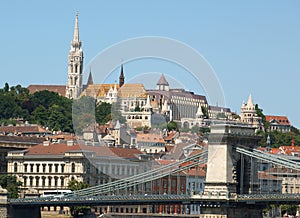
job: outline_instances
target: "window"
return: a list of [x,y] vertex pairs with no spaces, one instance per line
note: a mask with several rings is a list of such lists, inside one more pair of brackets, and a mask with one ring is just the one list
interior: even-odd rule
[[55,172],[58,173],[58,166],[60,165],[56,164],[55,165]]
[[26,176],[22,178],[25,180],[23,182],[25,183],[23,184],[25,188],[27,185],[27,177]]
[[52,171],[52,164],[47,165],[49,166],[49,173],[53,172]]
[[39,172],[40,164],[36,164],[36,172]]
[[71,172],[74,173],[75,173],[75,163],[72,163],[71,168]]
[[61,166],[61,172],[64,173],[64,169],[65,165],[63,163]]
[[61,187],[64,187],[64,179],[65,178],[61,177]]
[[45,185],[46,176],[45,178],[43,175],[42,180],[42,187],[46,186]]
[[46,172],[46,164],[42,164],[43,170],[43,172]]
[[29,164],[24,164],[24,172],[27,172],[28,168],[27,169],[28,165]]
[[33,172],[34,170],[34,164],[30,164],[30,172]]
[[33,177],[29,177],[29,186],[32,187],[33,183]]
[[52,177],[50,175],[48,178],[48,186],[51,186],[52,184]]
[[57,187],[58,185],[58,177],[54,177],[54,186]]
[[37,175],[36,179],[36,183],[35,186],[38,187],[39,185],[39,177]]
[[16,163],[14,163],[14,172],[18,172],[18,164]]

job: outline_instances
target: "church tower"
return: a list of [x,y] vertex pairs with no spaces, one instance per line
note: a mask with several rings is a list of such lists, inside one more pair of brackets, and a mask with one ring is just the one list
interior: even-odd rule
[[78,14],[78,12],[77,11],[76,16],[75,23],[73,40],[71,41],[71,45],[68,58],[68,82],[66,88],[66,96],[67,98],[76,99],[78,98],[82,90],[82,81],[83,59],[83,52],[81,46],[81,42],[79,38]]

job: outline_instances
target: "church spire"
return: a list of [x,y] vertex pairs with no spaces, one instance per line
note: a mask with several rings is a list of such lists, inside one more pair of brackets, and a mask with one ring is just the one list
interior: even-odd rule
[[125,79],[123,69],[123,65],[122,63],[121,68],[119,79],[119,86],[120,88],[123,84],[124,86],[124,81]]
[[91,71],[91,68],[90,71],[88,78],[87,85],[92,85],[93,83],[93,79]]
[[76,15],[75,23],[74,30],[73,41],[79,42],[79,33],[78,18],[78,12],[77,10]]

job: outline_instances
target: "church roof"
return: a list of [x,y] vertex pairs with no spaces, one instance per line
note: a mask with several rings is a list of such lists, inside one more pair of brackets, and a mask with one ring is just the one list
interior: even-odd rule
[[[80,96],[101,97],[106,97],[107,94],[110,89],[111,88],[115,86],[115,84],[90,84],[92,85],[88,85],[86,89],[82,92]],[[117,84],[116,83],[116,87],[117,91],[119,89],[119,85]]]
[[166,79],[164,75],[163,73],[157,83],[157,85],[169,85],[169,84]]
[[27,88],[31,94],[35,94],[33,93],[46,90],[51,92],[55,92],[62,96],[65,96],[66,92],[66,86],[64,85],[29,85]]
[[134,97],[146,98],[147,96],[147,94],[145,88],[143,84],[125,84],[119,89],[118,94],[118,96],[121,98],[136,98]]

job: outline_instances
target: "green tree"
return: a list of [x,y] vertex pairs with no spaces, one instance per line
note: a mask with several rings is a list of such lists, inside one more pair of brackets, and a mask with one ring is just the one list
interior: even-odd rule
[[21,182],[17,181],[17,177],[16,176],[6,175],[0,175],[0,183],[1,187],[7,189],[8,192],[10,196],[10,198],[18,198],[20,191],[20,187],[22,184]]
[[120,123],[125,124],[126,122],[126,118],[123,117],[121,113],[121,106],[120,102],[115,102],[117,103],[112,103],[111,115],[111,119],[114,121],[120,120],[119,121]]
[[108,103],[104,102],[101,102],[103,103],[97,105],[96,108],[95,117],[96,115],[96,122],[101,124],[105,124],[106,123],[110,120],[111,116],[111,111],[112,105]]
[[259,108],[258,104],[256,104],[255,107],[256,112],[258,116],[262,118],[262,122],[264,126],[265,130],[269,129],[270,124],[268,124],[270,123],[266,121],[266,118],[263,112],[263,109]]
[[168,121],[167,127],[168,131],[176,130],[177,131],[178,130],[178,126],[176,122],[174,121],[170,121],[169,123]]
[[[82,190],[80,189],[88,188],[90,184],[79,181],[75,180],[71,180],[68,184],[67,188],[73,191]],[[86,213],[84,212],[90,211],[90,207],[86,206],[71,206],[70,209],[72,215],[76,215],[80,212]]]

